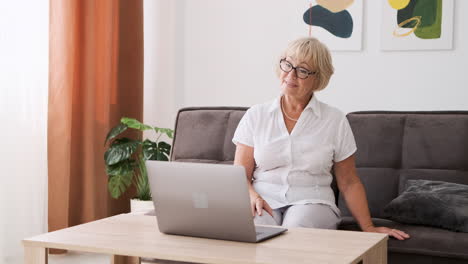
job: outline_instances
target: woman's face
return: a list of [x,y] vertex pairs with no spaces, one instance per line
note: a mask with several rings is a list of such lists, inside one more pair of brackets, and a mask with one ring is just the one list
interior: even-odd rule
[[[307,63],[303,61],[298,61],[291,57],[286,57],[283,61],[282,67],[280,67],[280,76],[279,76],[282,93],[286,95],[297,97],[310,97],[312,94],[316,84],[316,78],[314,74],[309,74],[305,79],[299,78],[307,76],[303,73],[311,72],[315,72],[315,70],[312,66]],[[290,66],[297,68],[293,69],[287,67]],[[291,71],[286,72],[283,68]],[[298,77],[298,71],[300,76]]]

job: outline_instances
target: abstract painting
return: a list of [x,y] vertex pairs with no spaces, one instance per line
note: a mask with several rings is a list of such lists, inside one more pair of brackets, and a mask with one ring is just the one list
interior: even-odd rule
[[381,28],[381,48],[384,50],[429,50],[452,49],[453,31],[453,0],[383,0],[383,12]]
[[317,38],[323,42],[332,50],[361,50],[362,42],[362,0],[318,0],[314,1],[309,1],[309,8],[302,14],[302,20],[305,26],[309,26],[309,35]]

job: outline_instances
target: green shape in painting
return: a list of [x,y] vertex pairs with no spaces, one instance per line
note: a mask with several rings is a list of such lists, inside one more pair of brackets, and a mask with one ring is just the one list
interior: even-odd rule
[[[414,1],[410,1],[408,5],[405,8],[398,10],[397,15],[397,24],[401,24],[402,22],[411,18],[414,17],[413,12],[414,12],[414,8],[416,4],[419,1],[415,0],[412,0]],[[413,28],[418,23],[415,21],[410,21],[410,22],[403,25],[401,26],[404,28]]]
[[438,7],[438,3],[436,2],[440,2],[443,0],[419,0],[414,7],[413,16],[420,16],[421,18],[421,23],[418,27],[427,27],[433,25],[436,20],[436,16]]
[[[397,12],[397,20],[398,24],[399,24],[406,20],[417,16],[421,17],[421,22],[419,26],[424,27],[430,26],[434,24],[436,20],[437,8],[437,2],[442,0],[412,0],[406,7],[402,9]],[[402,26],[402,27],[407,28],[414,28],[418,22],[412,21]]]
[[[421,23],[418,27],[414,32],[415,36],[416,36],[422,39],[433,39],[440,38],[441,34],[442,14],[442,0],[426,0],[422,1],[418,1],[424,3],[424,5],[429,2],[436,2],[435,9],[432,8],[432,4],[428,9],[421,13],[422,19]],[[434,12],[433,15],[435,17],[434,21],[430,25],[429,22],[433,19],[427,17],[425,21],[423,14],[427,16],[431,16],[428,10],[434,10],[430,12]],[[418,8],[418,3],[415,7],[415,13],[417,13],[416,9]]]

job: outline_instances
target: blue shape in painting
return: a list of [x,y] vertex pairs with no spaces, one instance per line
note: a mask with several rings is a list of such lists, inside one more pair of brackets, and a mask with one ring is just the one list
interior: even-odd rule
[[341,12],[334,13],[323,7],[319,5],[315,5],[306,11],[303,16],[304,22],[309,25],[312,25],[321,27],[328,31],[337,37],[344,38],[348,38],[352,35],[353,29],[353,20],[350,14],[347,10],[339,11]]

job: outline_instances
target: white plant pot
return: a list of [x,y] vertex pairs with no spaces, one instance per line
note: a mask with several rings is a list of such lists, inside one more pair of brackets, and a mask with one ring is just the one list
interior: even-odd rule
[[137,199],[131,199],[131,205],[130,203],[132,213],[146,213],[150,211],[154,210],[154,206],[153,201],[144,201]]

